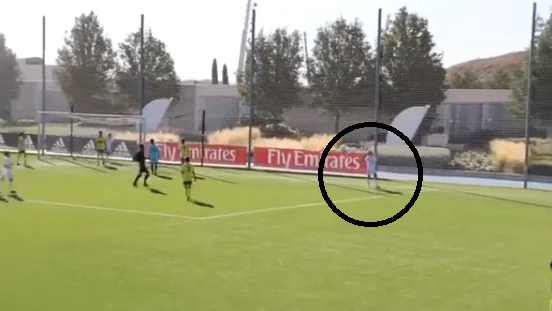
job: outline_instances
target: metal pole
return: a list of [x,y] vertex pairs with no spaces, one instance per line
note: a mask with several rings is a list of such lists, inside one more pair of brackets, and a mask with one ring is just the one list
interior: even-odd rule
[[[42,103],[41,110],[44,111],[46,110],[46,59],[45,61],[46,55],[46,16],[43,16],[42,19],[42,95]],[[43,156],[46,148],[45,135],[45,120],[43,112],[40,119],[41,125],[40,137],[36,139],[39,146],[40,152]]]
[[537,4],[535,2],[533,3],[532,18],[531,37],[530,41],[529,56],[527,74],[527,92],[525,110],[525,148],[524,171],[523,186],[526,190],[528,186],[529,172],[529,164],[530,132],[529,134],[530,126],[530,109],[532,102],[532,98],[533,94],[532,89],[532,69],[535,39],[536,17]]
[[251,30],[251,35],[250,68],[249,87],[248,91],[249,99],[249,116],[248,151],[248,164],[247,166],[249,170],[251,167],[253,147],[252,144],[252,131],[254,116],[254,86],[253,88],[254,81],[254,77],[255,69],[254,71],[255,59],[254,55],[255,51],[255,42],[256,6],[257,4],[255,2],[252,13]]
[[201,135],[202,139],[201,144],[201,166],[204,166],[204,161],[205,143],[205,139],[206,121],[206,112],[204,109],[202,112],[202,116]]
[[[143,109],[145,105],[145,75],[144,70],[145,72],[145,63],[144,65],[145,60],[144,41],[144,18],[145,20],[144,14],[141,14],[140,25],[140,75],[139,92],[140,110],[140,114],[143,118]],[[140,120],[140,127],[139,140],[141,145],[144,141],[145,137],[143,137],[144,127],[143,120]]]
[[[74,158],[73,154],[74,146],[74,122],[72,117],[70,120],[70,155],[73,159]],[[74,106],[71,106],[70,109],[71,113],[75,112],[74,111]]]
[[[382,11],[381,7],[378,11],[378,21],[376,47],[376,58],[375,87],[374,110],[374,114],[375,122],[379,122],[379,114],[381,98],[381,43],[381,35],[382,29],[381,25],[382,21]],[[379,132],[379,128],[375,126],[374,131],[374,154],[377,158],[378,154]]]

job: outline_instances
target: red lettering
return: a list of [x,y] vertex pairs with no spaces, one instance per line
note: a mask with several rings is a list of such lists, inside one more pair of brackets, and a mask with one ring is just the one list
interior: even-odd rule
[[[254,155],[254,162],[256,167],[265,167],[287,169],[307,171],[317,171],[319,166],[321,152],[317,152],[302,150],[267,148],[255,148]],[[324,166],[324,170],[328,172],[362,174],[366,173],[366,163],[364,160],[365,155],[360,153],[330,152],[325,160]]]

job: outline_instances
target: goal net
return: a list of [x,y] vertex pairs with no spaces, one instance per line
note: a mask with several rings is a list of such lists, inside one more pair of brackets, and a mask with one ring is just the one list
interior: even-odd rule
[[36,146],[26,146],[29,150],[35,147],[39,158],[50,156],[96,157],[96,140],[101,130],[105,139],[112,138],[110,157],[124,160],[131,159],[133,153],[137,151],[138,143],[144,143],[146,126],[145,117],[138,115],[117,115],[77,113],[46,111],[38,111],[38,127],[35,142]]

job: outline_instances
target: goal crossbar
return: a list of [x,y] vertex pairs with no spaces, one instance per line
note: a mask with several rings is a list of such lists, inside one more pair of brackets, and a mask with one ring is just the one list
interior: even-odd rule
[[[39,158],[48,154],[63,155],[75,157],[80,156],[84,153],[90,152],[90,141],[95,142],[99,131],[102,131],[106,137],[108,133],[113,133],[113,140],[117,143],[122,141],[138,143],[139,142],[143,143],[145,138],[146,118],[141,115],[108,114],[86,113],[79,113],[63,111],[37,111],[38,123],[36,147]],[[87,141],[86,150],[82,151],[83,145]],[[130,137],[119,138],[123,134]]]

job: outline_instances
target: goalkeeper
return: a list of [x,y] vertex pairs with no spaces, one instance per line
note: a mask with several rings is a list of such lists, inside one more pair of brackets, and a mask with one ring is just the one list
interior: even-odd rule
[[191,201],[192,181],[196,181],[196,176],[195,171],[193,166],[190,162],[190,158],[186,157],[185,159],[184,157],[184,162],[182,165],[182,173],[183,183],[185,190],[187,201]]

